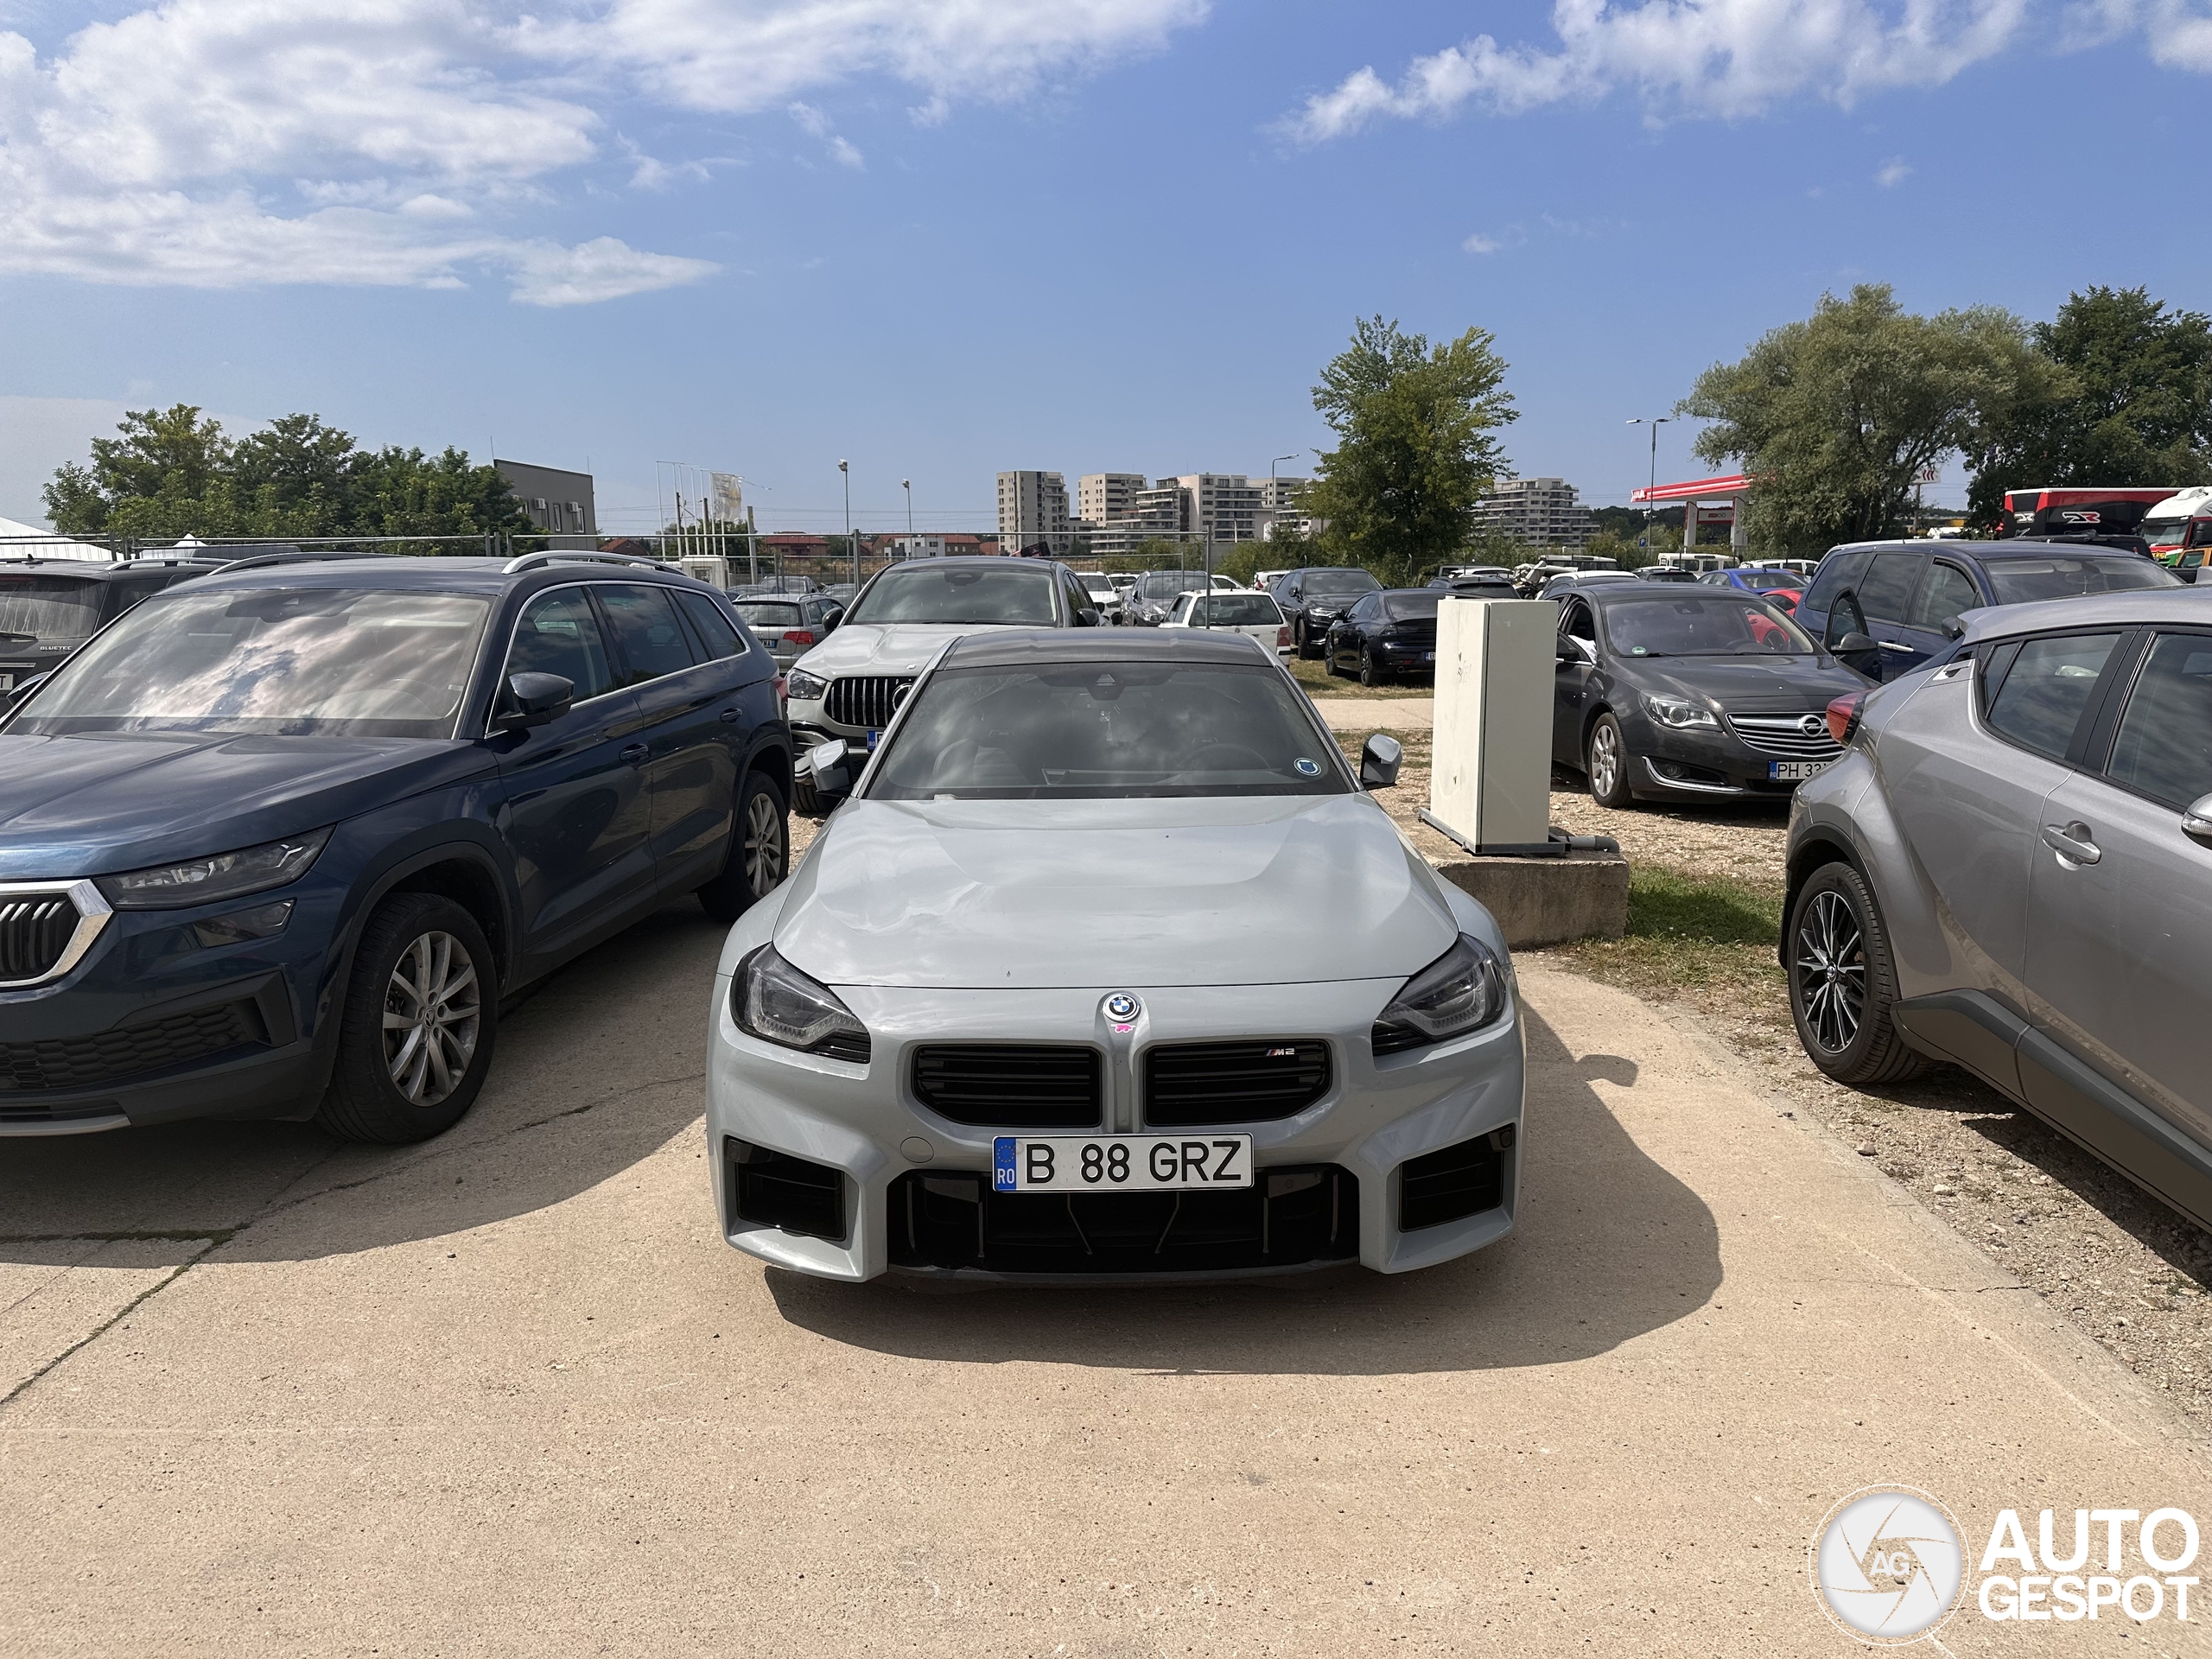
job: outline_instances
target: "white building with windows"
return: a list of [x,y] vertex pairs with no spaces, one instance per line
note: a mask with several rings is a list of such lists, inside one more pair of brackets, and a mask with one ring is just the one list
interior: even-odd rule
[[1472,511],[1472,521],[1477,531],[1493,530],[1515,541],[1534,547],[1572,549],[1586,545],[1595,531],[1590,511],[1578,504],[1576,489],[1558,476],[1501,480],[1491,494],[1482,499]]
[[1063,474],[1054,472],[1017,470],[997,474],[997,525],[1001,547],[1014,552],[1042,543],[1057,556],[1065,556],[1071,549],[1070,507]]
[[1077,517],[1095,527],[1134,516],[1135,496],[1147,487],[1147,476],[1140,473],[1103,473],[1082,475],[1078,480]]

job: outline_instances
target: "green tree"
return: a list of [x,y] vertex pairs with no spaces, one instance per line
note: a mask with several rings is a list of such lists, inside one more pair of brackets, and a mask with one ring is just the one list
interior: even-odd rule
[[114,437],[92,439],[90,467],[66,463],[43,491],[50,516],[62,533],[95,533],[108,530],[115,508],[126,502],[164,498],[173,502],[200,499],[228,470],[233,448],[217,421],[202,417],[200,407],[180,403],[166,410],[128,410]]
[[1745,526],[1753,543],[1770,553],[1817,553],[1837,542],[1876,538],[1903,529],[1916,474],[1949,452],[1973,452],[1986,434],[2024,403],[2048,397],[2055,377],[2021,321],[1999,308],[1979,307],[1924,317],[1904,312],[1886,284],[1860,284],[1845,300],[1825,295],[1813,317],[1769,332],[1742,360],[1707,369],[1679,410],[1711,423],[1697,440],[1696,453],[1712,463],[1736,461],[1754,476]]
[[1377,316],[1358,321],[1350,347],[1324,366],[1313,404],[1338,437],[1338,448],[1322,455],[1301,505],[1328,525],[1323,541],[1340,559],[1364,564],[1387,582],[1408,582],[1458,554],[1468,539],[1471,511],[1505,463],[1495,431],[1516,417],[1511,396],[1502,385],[1508,365],[1493,351],[1493,336],[1473,327],[1452,341],[1437,345]]
[[2179,486],[2212,481],[2212,319],[2196,312],[2169,311],[2144,290],[2096,287],[2071,295],[2052,321],[2034,326],[2033,342],[2058,370],[2047,397],[2021,404],[1993,425],[1968,457],[1974,474],[1968,499],[1968,522],[1991,524],[2000,518],[2005,491],[2032,486]]

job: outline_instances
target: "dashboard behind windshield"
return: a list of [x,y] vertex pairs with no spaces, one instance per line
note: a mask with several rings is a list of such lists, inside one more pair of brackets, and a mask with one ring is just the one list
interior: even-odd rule
[[1010,562],[1005,569],[918,563],[893,567],[878,576],[855,602],[844,621],[872,625],[914,624],[1053,626],[1056,623],[1053,594],[1058,586],[1053,569]]

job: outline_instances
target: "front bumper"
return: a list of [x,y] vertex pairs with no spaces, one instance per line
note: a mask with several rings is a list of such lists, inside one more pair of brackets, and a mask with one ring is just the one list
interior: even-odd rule
[[[1522,1147],[1523,1057],[1517,1009],[1468,1039],[1376,1059],[1367,1032],[1401,982],[1157,989],[1128,987],[995,992],[835,988],[872,1035],[873,1056],[865,1066],[787,1051],[747,1036],[730,1017],[727,976],[717,978],[712,1007],[706,1131],[723,1236],[735,1248],[796,1272],[857,1282],[895,1269],[971,1278],[1091,1282],[1240,1276],[1355,1262],[1381,1272],[1403,1272],[1458,1257],[1504,1236],[1516,1223]],[[1338,1197],[1347,1230],[1339,1248],[1284,1267],[1262,1251],[1242,1266],[1132,1272],[1125,1258],[1112,1271],[1008,1269],[994,1238],[982,1238],[964,1266],[919,1262],[911,1232],[916,1176],[988,1191],[994,1140],[1000,1134],[1147,1133],[1140,1084],[1147,1047],[1239,1039],[1325,1039],[1332,1055],[1329,1090],[1296,1116],[1269,1122],[1224,1122],[1212,1128],[1251,1135],[1259,1183]],[[1096,1129],[1037,1130],[954,1122],[923,1105],[911,1087],[912,1053],[921,1043],[1087,1043],[1104,1055],[1105,1103]],[[733,1147],[763,1149],[836,1173],[836,1223],[807,1234],[757,1222],[739,1212]],[[1408,1230],[1400,1225],[1403,1166],[1424,1155],[1471,1145],[1495,1165],[1496,1182],[1476,1211]],[[1126,1036],[1104,1022],[1100,1002],[1115,989],[1135,990],[1146,1009]],[[1180,1246],[1171,1212],[1161,1243]],[[1206,1128],[1179,1124],[1160,1134],[1203,1135]],[[1318,1188],[1302,1177],[1333,1170]]]
[[1663,727],[1639,715],[1632,725],[1624,722],[1624,734],[1633,758],[1629,782],[1632,793],[1640,798],[1686,801],[1725,799],[1787,801],[1803,779],[1776,779],[1770,775],[1772,764],[1790,757],[1761,753],[1731,731]]

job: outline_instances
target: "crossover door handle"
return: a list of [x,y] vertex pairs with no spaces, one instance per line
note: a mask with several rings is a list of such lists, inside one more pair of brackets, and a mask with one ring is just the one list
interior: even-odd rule
[[720,714],[720,720],[725,723],[736,723],[741,717],[741,712],[737,708],[724,708]]
[[2042,830],[2044,843],[2069,862],[2082,865],[2094,864],[2101,861],[2101,851],[2090,838],[2092,832],[2085,823],[2075,822],[2065,824],[2046,824]]
[[626,764],[634,766],[640,764],[646,759],[649,752],[646,745],[639,743],[627,746],[619,752],[619,759]]

